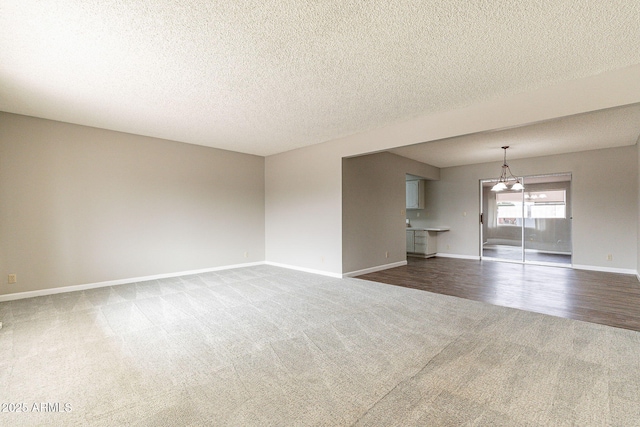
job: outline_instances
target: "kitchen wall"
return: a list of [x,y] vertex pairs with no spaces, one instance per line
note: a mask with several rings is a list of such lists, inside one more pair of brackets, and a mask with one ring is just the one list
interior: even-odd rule
[[[435,221],[437,211],[434,206],[425,203],[424,209],[406,209],[406,218],[409,222],[411,227],[421,228],[436,227],[440,226]],[[425,185],[424,190],[425,202],[430,197],[427,193],[431,187]],[[416,179],[412,176],[405,179],[410,180]]]
[[[519,175],[532,175],[565,172],[572,172],[572,184],[573,220],[572,225],[574,265],[634,271],[637,267],[638,177],[638,155],[636,146],[624,147],[509,161],[511,169]],[[478,212],[479,200],[479,179],[494,178],[499,174],[501,162],[446,168],[441,169],[441,180],[436,182],[427,182],[427,204],[437,206],[436,221],[451,227],[451,231],[439,235],[438,247],[440,252],[458,256],[478,257],[480,253]],[[613,255],[613,261],[606,260],[608,253]]]
[[342,164],[342,269],[345,274],[400,262],[406,261],[406,243],[405,208],[406,204],[405,175],[408,173],[430,179],[439,179],[439,169],[432,166],[385,152],[376,154],[343,159]]
[[[225,266],[264,260],[264,158],[232,152],[0,112],[0,271],[2,275],[0,294],[4,294]],[[6,285],[8,273],[17,273],[18,284]]]

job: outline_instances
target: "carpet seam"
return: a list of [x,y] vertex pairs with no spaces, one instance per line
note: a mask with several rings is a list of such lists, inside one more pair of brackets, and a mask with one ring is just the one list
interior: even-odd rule
[[432,357],[418,370],[410,377],[399,382],[391,389],[370,406],[352,425],[353,426],[355,425],[363,418],[385,398],[389,395],[401,385],[406,383],[416,378],[425,368],[431,364],[433,360],[441,354],[447,349],[454,344],[461,338],[463,334],[461,334],[448,344],[444,347],[436,354]]

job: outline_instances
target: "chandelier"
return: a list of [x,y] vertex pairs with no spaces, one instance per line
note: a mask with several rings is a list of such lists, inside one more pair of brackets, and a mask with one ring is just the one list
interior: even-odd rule
[[507,163],[506,156],[506,150],[510,147],[508,146],[501,147],[504,151],[504,159],[501,174],[496,183],[490,190],[496,192],[507,190],[507,182],[511,181],[515,181],[515,183],[511,185],[511,190],[516,191],[520,191],[524,189],[524,187],[519,178],[515,177],[512,173]]

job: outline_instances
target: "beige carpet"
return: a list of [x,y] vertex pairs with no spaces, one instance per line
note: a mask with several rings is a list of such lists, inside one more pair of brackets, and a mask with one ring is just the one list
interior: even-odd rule
[[[262,266],[0,303],[0,404],[0,425],[233,425],[323,425],[401,425],[532,425],[627,426],[640,425],[640,333],[510,309],[420,291],[354,279],[334,279],[266,266]],[[34,412],[34,408],[60,412]],[[19,407],[26,413],[9,412]]]

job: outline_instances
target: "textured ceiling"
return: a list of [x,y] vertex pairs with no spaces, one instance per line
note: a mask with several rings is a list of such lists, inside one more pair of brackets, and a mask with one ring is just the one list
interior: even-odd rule
[[393,153],[439,167],[448,167],[496,161],[502,161],[503,156],[502,146],[509,146],[507,155],[508,159],[516,159],[552,155],[611,147],[635,145],[640,137],[640,103],[625,106],[560,118],[526,126],[489,132],[484,132],[388,150]]
[[579,0],[496,1],[492,0],[392,1],[206,0],[0,0],[0,110],[261,155],[267,155],[364,131],[431,112],[442,111],[640,63],[640,3],[636,0],[597,1]]

